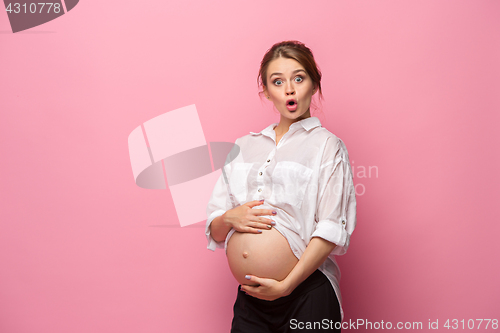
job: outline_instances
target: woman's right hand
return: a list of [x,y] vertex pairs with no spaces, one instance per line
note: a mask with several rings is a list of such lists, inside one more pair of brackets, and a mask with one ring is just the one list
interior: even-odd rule
[[263,201],[255,200],[256,201],[251,201],[227,211],[221,216],[225,224],[230,226],[238,232],[261,233],[263,229],[269,230],[272,226],[276,224],[273,220],[262,216],[265,215],[274,215],[277,213],[271,209],[253,209],[251,208],[263,204]]

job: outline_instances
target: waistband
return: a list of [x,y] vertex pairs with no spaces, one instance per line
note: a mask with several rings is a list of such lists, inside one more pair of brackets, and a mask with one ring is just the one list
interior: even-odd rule
[[273,301],[264,300],[253,297],[254,296],[246,295],[241,289],[241,285],[238,286],[238,293],[242,293],[241,297],[244,297],[253,302],[257,304],[265,305],[279,305],[287,303],[292,301],[296,298],[326,283],[330,284],[328,278],[318,269],[307,278],[294,289],[291,294],[287,296],[281,297]]

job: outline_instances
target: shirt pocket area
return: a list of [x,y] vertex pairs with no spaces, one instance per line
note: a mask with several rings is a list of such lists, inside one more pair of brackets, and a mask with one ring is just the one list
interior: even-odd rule
[[248,192],[248,176],[251,169],[252,169],[253,163],[234,163],[232,167],[229,183],[230,189],[232,193],[240,205],[246,203],[247,196]]
[[271,200],[277,203],[285,203],[300,208],[305,195],[306,190],[314,170],[299,163],[291,161],[281,161],[283,162],[278,162],[272,174],[272,191]]

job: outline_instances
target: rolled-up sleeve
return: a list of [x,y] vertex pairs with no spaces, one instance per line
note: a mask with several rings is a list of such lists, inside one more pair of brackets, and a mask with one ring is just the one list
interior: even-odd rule
[[232,165],[234,160],[241,156],[240,153],[239,139],[236,139],[235,143],[226,157],[225,165],[221,168],[222,172],[215,185],[208,203],[206,210],[207,217],[205,233],[207,238],[208,244],[207,248],[213,251],[217,248],[225,248],[225,241],[218,242],[214,240],[210,232],[210,225],[215,218],[224,214],[228,210],[233,208],[236,206],[233,195],[230,192],[229,180],[231,176]]
[[339,138],[331,137],[327,140],[322,158],[322,162],[318,179],[318,198],[315,217],[316,227],[311,237],[320,237],[337,245],[331,253],[333,255],[341,255],[345,253],[349,245],[350,237],[356,225],[356,203],[355,192],[352,173],[347,150],[343,142]]
[[[222,173],[218,179],[215,185],[208,203],[206,211],[207,215],[206,228],[205,233],[207,238],[208,244],[207,248],[213,251],[217,248],[224,248],[224,241],[219,242],[215,241],[211,235],[210,230],[210,225],[213,220],[217,217],[223,215],[227,210],[231,208],[229,204],[227,186],[224,179],[224,173]],[[222,170],[224,171],[224,167]]]

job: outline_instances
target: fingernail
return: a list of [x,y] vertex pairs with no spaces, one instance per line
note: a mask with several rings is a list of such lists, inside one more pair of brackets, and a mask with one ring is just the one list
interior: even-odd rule
[[267,226],[269,229],[273,227],[271,225],[267,225]]
[[258,229],[258,233],[262,233],[262,230]]
[[273,225],[276,225],[276,223],[277,222],[273,221],[272,220],[271,225],[275,226]]
[[260,202],[263,202],[264,200],[265,199],[261,199]]
[[245,275],[245,278],[249,280],[250,278],[250,276],[249,275]]
[[272,214],[277,214],[277,212],[276,211],[272,211]]

